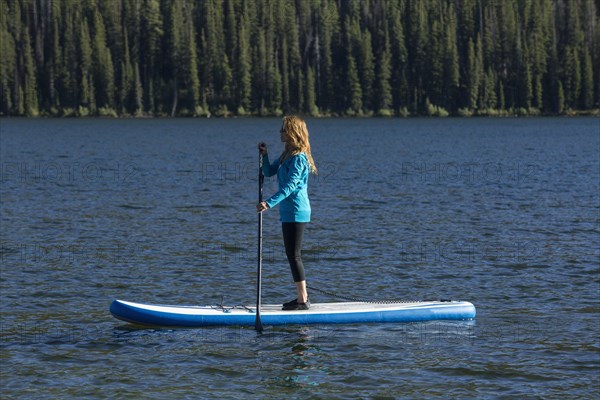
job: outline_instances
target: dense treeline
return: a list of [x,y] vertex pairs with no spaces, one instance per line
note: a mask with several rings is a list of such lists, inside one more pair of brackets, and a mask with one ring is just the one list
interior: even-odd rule
[[599,108],[600,100],[600,12],[594,0],[193,0],[0,0],[0,114],[5,115],[137,115],[203,116],[208,115],[278,115],[290,112],[318,115],[454,115],[552,114]]

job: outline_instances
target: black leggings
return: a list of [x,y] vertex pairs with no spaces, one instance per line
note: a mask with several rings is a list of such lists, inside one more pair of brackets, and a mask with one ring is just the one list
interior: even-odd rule
[[282,229],[284,242],[286,253],[290,266],[294,281],[295,282],[300,282],[305,280],[305,275],[303,263],[301,257],[301,249],[304,230],[306,223],[291,222],[291,223],[284,222],[282,225]]

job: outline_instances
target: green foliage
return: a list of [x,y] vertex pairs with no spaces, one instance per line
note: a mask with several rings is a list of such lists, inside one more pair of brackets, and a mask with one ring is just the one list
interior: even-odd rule
[[218,106],[214,111],[215,116],[220,117],[228,117],[232,115],[225,104],[222,104]]
[[585,109],[591,109],[593,104],[594,88],[594,77],[593,73],[591,56],[589,53],[585,53],[583,57],[582,78],[582,84],[581,99],[580,106]]
[[564,112],[565,106],[565,95],[562,82],[559,81],[558,85],[557,102],[558,100],[557,109],[558,113],[561,114]]
[[429,99],[426,99],[426,103],[425,105],[427,112],[427,116],[441,117],[445,117],[449,116],[449,113],[442,107],[437,106],[430,103]]
[[39,115],[37,92],[37,83],[36,74],[32,51],[30,38],[27,30],[25,30],[22,38],[23,42],[22,44],[23,48],[23,62],[25,67],[24,92],[24,111],[26,116],[35,117]]
[[460,108],[458,111],[458,115],[462,117],[470,117],[473,115],[473,111],[471,109],[465,108]]
[[[79,106],[76,114],[80,117],[86,117],[90,115],[90,112],[88,108],[83,106]],[[64,116],[70,116],[74,115],[74,112],[69,109],[65,109],[65,113]]]
[[405,118],[410,116],[410,113],[407,107],[401,107],[399,110],[398,115],[401,117]]
[[98,110],[98,116],[103,117],[111,117],[115,118],[119,116],[118,115],[115,109],[108,107],[100,107]]
[[29,0],[0,0],[0,115],[127,116],[183,116],[278,115],[295,112],[315,116],[340,115],[366,116],[453,115],[530,115],[585,112],[593,115],[600,106],[600,10],[593,0],[517,0],[495,1],[465,0],[384,0],[380,1],[298,0],[131,0],[115,1]]
[[389,48],[389,41],[387,36],[386,36],[384,48],[382,50],[377,69],[377,75],[375,95],[375,106],[380,115],[386,116],[389,112],[393,102],[392,89],[390,81],[391,77],[391,54]]
[[380,109],[377,114],[378,116],[383,117],[392,117],[393,115],[393,110],[385,108],[384,109]]

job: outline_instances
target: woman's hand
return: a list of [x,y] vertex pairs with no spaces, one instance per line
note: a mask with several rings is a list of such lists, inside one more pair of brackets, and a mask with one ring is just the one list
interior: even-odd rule
[[267,146],[265,142],[261,142],[258,144],[258,148],[261,155],[263,155],[267,154]]
[[259,213],[267,210],[269,207],[265,201],[258,203],[256,206],[257,212],[259,212]]

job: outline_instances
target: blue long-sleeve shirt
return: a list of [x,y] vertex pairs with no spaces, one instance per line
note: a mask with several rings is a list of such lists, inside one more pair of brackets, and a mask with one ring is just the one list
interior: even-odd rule
[[310,222],[311,210],[307,189],[308,185],[308,178],[311,168],[305,153],[300,153],[287,159],[280,165],[279,159],[275,160],[271,165],[267,153],[263,157],[263,174],[268,177],[277,174],[279,189],[273,196],[266,200],[267,205],[271,208],[280,203],[280,218],[281,222]]

